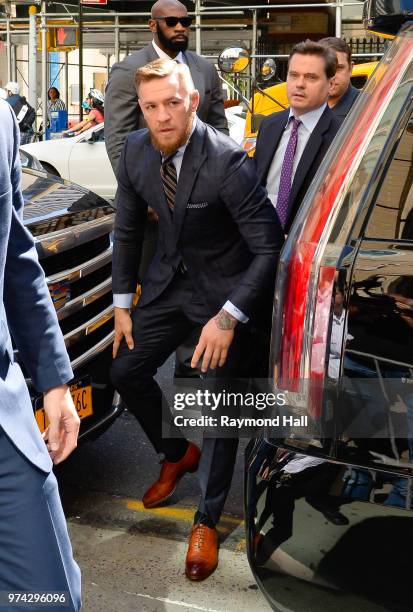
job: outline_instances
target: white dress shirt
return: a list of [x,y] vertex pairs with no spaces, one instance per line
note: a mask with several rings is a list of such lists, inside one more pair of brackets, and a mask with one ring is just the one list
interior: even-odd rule
[[152,40],[152,45],[160,59],[173,59],[179,63],[186,63],[182,52],[180,50],[178,54],[177,54],[175,58],[172,58],[167,54],[156,44],[154,40]]
[[[188,141],[178,149],[171,160],[175,167],[177,175],[177,182],[179,179],[183,158],[186,148],[195,129],[197,121],[197,116],[195,115],[190,135]],[[113,298],[114,306],[121,308],[130,308],[132,304],[134,294],[114,294]],[[245,323],[249,320],[247,316],[229,301],[227,301],[223,307],[225,310],[240,322]],[[162,155],[162,162],[165,161],[165,156]]]
[[[285,154],[292,128],[292,121],[289,119],[294,115],[291,108],[289,117],[268,172],[266,186],[269,198],[273,205],[276,207],[282,166]],[[297,146],[293,162],[293,170],[292,181],[293,181],[300,159],[311,135],[327,105],[325,102],[321,107],[297,117],[301,122],[298,128],[298,137]]]

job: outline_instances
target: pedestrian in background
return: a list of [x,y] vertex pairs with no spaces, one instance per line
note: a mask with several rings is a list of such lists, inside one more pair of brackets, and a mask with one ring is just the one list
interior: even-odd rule
[[336,37],[328,37],[320,40],[319,44],[334,51],[337,57],[337,69],[334,78],[334,82],[330,90],[328,101],[328,105],[334,113],[339,122],[342,123],[350,111],[358,96],[360,91],[351,84],[351,77],[354,64],[351,58],[351,48],[343,39]]
[[48,102],[47,104],[48,108],[48,112],[53,111],[62,110],[66,110],[66,106],[64,102],[60,97],[60,91],[55,87],[51,87],[48,91]]
[[294,46],[289,58],[286,87],[290,108],[281,112],[274,113],[263,120],[259,129],[254,159],[260,179],[266,188],[284,229],[287,234],[316,172],[340,126],[339,122],[328,106],[327,102],[334,85],[334,77],[337,66],[336,54],[332,50],[312,41],[308,40]]
[[26,144],[32,141],[34,134],[33,125],[36,118],[36,111],[28,102],[25,97],[20,95],[20,85],[16,82],[9,81],[5,87],[7,94],[6,100],[13,109],[16,116],[20,131],[20,144]]

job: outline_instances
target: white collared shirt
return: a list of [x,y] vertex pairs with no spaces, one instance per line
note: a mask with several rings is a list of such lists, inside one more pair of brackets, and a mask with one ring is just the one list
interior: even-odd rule
[[182,52],[180,50],[178,53],[175,58],[172,58],[166,53],[156,44],[154,40],[152,40],[152,45],[160,59],[173,59],[179,63],[182,63],[186,64],[186,62]]
[[[289,120],[293,115],[292,109],[290,109],[289,117],[268,172],[266,186],[270,200],[275,207],[277,202],[281,171],[284,158],[291,132],[293,122]],[[297,146],[293,162],[293,170],[292,181],[293,181],[300,159],[311,135],[322,115],[327,105],[325,102],[323,105],[316,109],[297,117],[301,122],[298,128],[298,137]]]

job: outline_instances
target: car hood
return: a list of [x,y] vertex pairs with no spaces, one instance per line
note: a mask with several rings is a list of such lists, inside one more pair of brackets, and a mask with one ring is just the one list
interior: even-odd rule
[[25,224],[35,238],[39,236],[73,228],[81,224],[109,215],[113,215],[114,210],[107,200],[88,190],[72,182],[37,171],[30,169],[23,169],[22,176],[22,190],[24,202],[23,218]]

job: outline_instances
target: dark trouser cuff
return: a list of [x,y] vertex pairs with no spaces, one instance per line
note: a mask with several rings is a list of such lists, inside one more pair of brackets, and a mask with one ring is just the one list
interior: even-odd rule
[[204,524],[205,525],[210,528],[215,528],[215,523],[205,514],[204,514],[198,510],[195,514],[194,519],[194,525],[200,523]]

